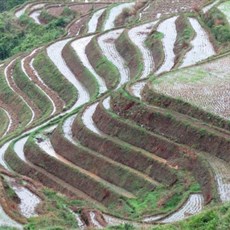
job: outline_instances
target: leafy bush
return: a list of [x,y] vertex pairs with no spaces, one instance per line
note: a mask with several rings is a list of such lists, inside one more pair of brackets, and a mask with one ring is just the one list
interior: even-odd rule
[[17,53],[25,51],[30,50],[43,44],[54,40],[58,38],[64,34],[63,23],[59,22],[57,19],[45,26],[36,24],[33,20],[26,15],[21,16],[18,23],[7,13],[0,14],[0,60],[3,60]]
[[1,12],[12,9],[14,7],[18,5],[22,4],[28,0],[0,0],[0,12]]
[[214,8],[208,12],[204,15],[204,20],[206,24],[211,30],[212,33],[218,42],[222,43],[225,42],[230,42],[230,26],[224,15],[221,11],[216,8]]

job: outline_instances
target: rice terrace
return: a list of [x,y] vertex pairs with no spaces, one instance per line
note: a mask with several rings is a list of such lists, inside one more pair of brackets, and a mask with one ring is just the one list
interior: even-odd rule
[[230,230],[230,224],[230,0],[83,0],[0,0],[0,175],[0,229],[55,230],[88,229],[118,229],[122,230],[141,229],[164,230]]

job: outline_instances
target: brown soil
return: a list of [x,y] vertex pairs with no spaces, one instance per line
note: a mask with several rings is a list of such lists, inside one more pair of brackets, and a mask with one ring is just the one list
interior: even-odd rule
[[96,31],[102,31],[103,29],[104,23],[107,16],[107,10],[105,10],[100,17],[99,17]]
[[87,226],[90,229],[98,227],[94,225],[92,219],[91,221],[90,212],[94,212],[95,216],[95,218],[101,226],[106,227],[107,225],[107,223],[104,218],[102,213],[101,212],[97,210],[83,209],[81,212],[81,218]]
[[161,39],[157,38],[154,38],[154,35],[157,33],[155,29],[150,33],[150,34],[146,40],[146,44],[150,51],[152,55],[154,62],[154,67],[155,71],[162,65],[164,61],[165,55],[162,42]]
[[[181,61],[186,54],[192,47],[190,43],[190,41],[194,38],[195,32],[192,27],[188,19],[185,15],[180,15],[176,20],[175,22],[177,34],[177,36],[174,48],[175,58],[175,62],[174,69],[177,64],[180,64]],[[191,36],[187,41],[183,36],[187,29],[188,31],[192,30]]]
[[85,24],[86,24],[89,18],[89,15],[85,15],[87,16],[84,16],[79,19],[77,19],[72,23],[71,24],[68,28],[68,34],[71,36],[76,36],[76,34],[80,34],[79,35],[84,33],[85,28]]
[[115,26],[118,27],[124,26],[128,21],[131,22],[133,20],[135,20],[135,18],[140,10],[146,5],[148,1],[147,0],[145,1],[136,1],[136,2],[135,6],[130,9],[124,9],[120,15],[116,18],[115,22]]

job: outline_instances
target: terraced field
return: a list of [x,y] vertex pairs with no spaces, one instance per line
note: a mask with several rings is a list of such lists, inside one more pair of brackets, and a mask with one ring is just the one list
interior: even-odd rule
[[[207,206],[230,200],[229,188],[230,184],[230,122],[230,52],[216,47],[221,47],[205,17],[217,10],[221,11],[226,23],[230,9],[229,2],[185,1],[184,5],[179,1],[129,1],[91,1],[79,2],[75,1],[29,2],[14,10],[14,20],[20,20],[25,13],[34,20],[30,23],[44,27],[54,18],[65,18],[67,14],[73,15],[72,21],[67,25],[65,36],[28,52],[17,55],[0,64],[0,118],[2,122],[0,129],[0,168],[2,176],[0,182],[0,214],[2,221],[0,225],[20,228],[31,223],[35,225],[34,229],[44,229],[51,224],[60,229],[64,224],[70,229],[100,229],[120,224],[132,225],[138,229],[148,229],[180,221],[200,212]],[[55,216],[53,207],[63,209],[61,216]],[[58,192],[58,199],[53,191]]]

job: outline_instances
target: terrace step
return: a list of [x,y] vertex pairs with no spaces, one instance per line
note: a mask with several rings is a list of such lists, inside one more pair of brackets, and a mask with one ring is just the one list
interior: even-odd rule
[[12,118],[10,113],[2,107],[0,107],[0,119],[1,123],[0,136],[1,138],[5,136],[11,129],[12,123],[13,123]]
[[[130,121],[125,120],[112,112],[110,109],[110,102],[109,98],[104,99],[98,105],[96,111],[93,116],[93,118],[98,128],[107,134],[111,136],[127,142],[133,145],[137,146],[150,152],[156,153],[158,155],[167,159],[168,165],[175,168],[183,168],[189,171],[194,175],[196,179],[200,184],[202,188],[205,195],[205,199],[209,199],[209,194],[207,192],[207,183],[206,179],[202,178],[205,174],[210,180],[208,187],[214,187],[214,182],[212,178],[212,172],[208,169],[209,165],[205,162],[204,162],[203,158],[198,156],[198,152],[192,150],[186,146],[179,145],[165,138],[148,131],[143,128],[138,126],[134,123]],[[173,159],[174,155],[177,160],[176,163]],[[166,173],[162,173],[163,180]],[[204,171],[200,170],[203,166]],[[164,146],[163,150],[161,146]]]
[[88,24],[88,29],[87,33],[92,33],[96,32],[98,24],[98,21],[102,14],[105,12],[106,8],[101,8],[103,9],[100,9],[96,11],[95,12],[89,20],[87,26]]
[[[114,88],[118,83],[120,75],[120,74],[117,68],[113,63],[105,54],[101,48],[98,43],[98,40],[99,36],[94,36],[91,40],[86,47],[85,52],[87,56],[90,63],[99,76],[101,76],[104,80],[108,89]],[[112,46],[111,42],[109,46]],[[111,50],[109,54],[113,53],[111,52]]]
[[118,5],[115,5],[111,7],[108,7],[106,11],[106,20],[104,21],[103,30],[104,31],[112,29],[115,27],[115,21],[117,17],[121,14],[124,9],[131,9],[136,4],[133,2],[129,2],[131,3],[122,3]]
[[220,130],[220,132],[228,134],[230,130],[230,126],[227,122],[227,121],[208,112],[196,106],[191,105],[189,102],[186,102],[181,99],[177,99],[157,91],[153,89],[151,81],[146,84],[137,86],[140,90],[138,90],[143,92],[141,96],[140,91],[137,96],[140,98],[141,97],[143,101],[149,103],[147,104],[153,105],[173,111],[183,114],[194,119],[199,120],[205,124],[207,124],[213,128],[214,129]]
[[175,22],[177,18],[177,16],[175,16],[165,20],[161,23],[159,25],[157,28],[157,31],[163,34],[164,36],[162,40],[162,43],[164,51],[164,62],[160,67],[160,68],[154,73],[158,75],[164,72],[169,71],[172,69],[175,63],[175,56],[174,49],[174,45],[176,41],[177,34]]
[[24,72],[29,78],[40,90],[44,92],[50,101],[50,102],[52,105],[53,109],[51,115],[52,116],[53,115],[61,112],[64,106],[64,103],[58,95],[58,94],[49,88],[44,82],[41,78],[36,70],[35,70],[33,65],[35,57],[37,56],[41,49],[36,49],[28,56],[23,59],[21,63],[22,68]]
[[[13,79],[13,71],[17,60],[13,60],[7,65],[4,72],[5,76],[8,86],[14,93],[18,95],[18,97],[22,100],[25,105],[21,108],[21,111],[26,111],[25,110],[25,108],[23,109],[23,107],[28,107],[27,109],[30,114],[31,112],[31,116],[32,117],[25,119],[24,115],[21,119],[19,118],[19,122],[21,120],[21,121],[25,126],[29,126],[38,116],[39,118],[39,114],[35,114],[34,110],[35,108],[34,104],[31,101],[24,93],[23,94],[19,88],[18,88]],[[24,118],[24,120],[26,120],[26,122],[22,120]],[[27,119],[31,119],[29,120],[27,122]],[[17,108],[16,106],[15,108]],[[37,107],[36,108],[37,110]]]
[[212,168],[213,171],[215,176],[215,180],[217,184],[218,193],[220,197],[221,202],[226,202],[230,201],[230,195],[229,191],[230,185],[230,164],[223,160],[211,155],[206,153],[202,153],[202,155],[209,163]]
[[[131,168],[117,162],[92,150],[89,149],[74,141],[72,136],[71,127],[74,117],[71,117],[64,121],[63,126],[57,128],[54,132],[51,137],[51,142],[56,152],[60,155],[64,157],[76,165],[87,170],[116,185],[122,187],[131,192],[135,194],[142,188],[146,188],[150,190],[154,189],[159,184],[151,178]],[[98,167],[99,164],[102,167]]]
[[[24,97],[30,102],[33,107],[31,107],[35,113],[35,117],[37,121],[41,121],[48,118],[51,115],[52,111],[52,105],[49,99],[45,93],[38,87],[33,83],[29,77],[29,76],[25,70],[25,69],[21,68],[21,66],[19,62],[15,65],[15,66],[13,74],[13,78],[17,88],[19,89],[19,93],[26,96]],[[22,64],[24,60],[22,58],[21,62]]]
[[181,66],[180,64],[180,68],[193,65],[216,54],[215,50],[214,50],[213,46],[209,40],[209,36],[207,32],[205,30],[200,24],[197,19],[193,18],[189,18],[189,21],[193,28],[196,34],[193,40],[191,41],[192,47],[190,51],[188,51],[183,60]]
[[[192,123],[195,127],[206,129],[211,132],[215,132],[218,136],[222,136],[224,138],[229,138],[230,133],[229,131],[215,126],[216,125],[209,124],[204,121],[201,119],[194,118],[189,115],[181,113],[175,110],[170,109],[170,111],[166,108],[160,106],[156,106],[149,101],[145,97],[145,93],[148,94],[148,92],[146,92],[148,88],[148,84],[146,84],[146,82],[141,81],[143,82],[137,82],[137,83],[130,85],[128,85],[126,89],[130,94],[131,95],[136,96],[143,102],[148,106],[148,107],[165,114],[170,112],[172,115],[173,116],[178,118],[186,122]],[[142,92],[144,88],[146,90],[143,92],[143,96],[142,94]],[[136,90],[136,95],[135,94],[133,90]],[[154,91],[153,94],[154,96]]]
[[142,57],[139,49],[132,41],[129,35],[128,34],[128,30],[125,29],[121,34],[115,41],[115,45],[117,50],[124,59],[125,60],[125,64],[128,66],[130,73],[130,78],[133,79],[138,78],[140,77],[143,70],[143,66],[141,65],[142,61]]
[[6,161],[13,170],[18,173],[29,177],[40,182],[44,185],[48,187],[52,188],[71,197],[79,198],[82,199],[87,200],[93,204],[104,209],[104,206],[81,191],[57,177],[40,167],[35,165],[26,159],[26,161],[25,161],[18,155],[17,154],[11,145],[7,150],[5,155]]
[[[155,169],[158,168],[163,170],[169,174],[170,181],[164,181],[167,185],[172,184],[177,180],[177,178],[173,171],[173,169],[167,166],[167,161],[155,155],[137,147],[131,145],[116,138],[112,138],[98,130],[92,119],[93,114],[96,107],[95,105],[91,105],[85,110],[78,114],[74,122],[72,127],[73,137],[77,140],[83,145],[93,150],[114,160],[141,172],[153,178],[158,181],[161,181],[160,176],[158,179],[158,171]],[[84,122],[87,120],[87,123]],[[132,160],[135,158],[135,161]]]
[[[129,192],[106,181],[92,173],[77,166],[72,163],[59,155],[55,152],[49,140],[47,139],[40,142],[43,137],[44,136],[40,136],[36,139],[40,141],[36,145],[35,141],[34,141],[25,145],[25,153],[28,159],[36,165],[42,167],[50,173],[55,174],[63,180],[86,193],[93,198],[97,200],[107,206],[110,202],[117,201],[120,197],[127,198],[134,198],[135,196]],[[55,167],[50,167],[51,164]],[[95,187],[97,189],[95,192]]]
[[[157,156],[159,160],[165,159],[165,163],[170,166],[170,162],[166,162],[174,157],[180,157],[180,148],[175,143],[171,141],[166,138],[151,132],[139,126],[135,123],[118,116],[117,114],[110,110],[109,101],[110,97],[99,103],[92,118],[95,124],[100,131],[106,133],[106,134],[117,138],[131,145]],[[140,142],[139,140],[143,140]]]
[[229,135],[218,133],[216,129],[209,128],[208,126],[204,126],[200,123],[187,118],[183,115],[178,114],[170,113],[158,107],[153,107],[149,105],[142,103],[134,98],[127,96],[127,92],[123,92],[119,91],[121,92],[116,96],[112,97],[112,103],[111,103],[113,110],[121,116],[127,119],[130,119],[141,125],[145,126],[150,131],[159,133],[177,142],[191,146],[199,150],[211,153],[229,162],[229,157],[227,153],[230,146]]
[[91,98],[95,97],[98,95],[99,91],[99,85],[97,81],[93,75],[83,64],[80,58],[76,53],[72,47],[70,43],[67,43],[63,49],[62,52],[62,56],[67,66],[71,71],[76,79],[80,82],[89,93]]
[[41,81],[45,83],[49,89],[51,89],[54,93],[62,102],[62,106],[66,109],[72,106],[76,102],[77,98],[77,91],[75,87],[62,75],[52,62],[47,56],[47,55],[44,51],[39,53],[38,53],[34,59],[33,66],[35,70],[35,72],[37,72],[41,79]]
[[[128,33],[129,38],[137,48],[140,52],[141,57],[142,55],[143,68],[142,72],[140,76],[141,79],[144,78],[148,77],[149,74],[152,73],[155,67],[155,64],[153,58],[152,53],[149,48],[145,45],[146,40],[150,34],[150,32],[151,32],[158,21],[154,21],[154,22],[147,23],[139,26],[137,26],[129,30]],[[153,53],[155,52],[154,50]]]
[[74,73],[70,70],[65,61],[65,60],[62,55],[63,50],[66,45],[71,39],[67,38],[68,39],[61,40],[51,45],[47,48],[47,52],[48,56],[58,69],[63,76],[75,87],[78,93],[78,99],[77,101],[72,108],[74,108],[73,109],[78,107],[89,101],[90,97],[90,96],[88,92],[79,80],[75,77]]
[[107,90],[107,88],[104,79],[99,76],[94,69],[90,63],[86,54],[86,47],[92,39],[95,36],[90,36],[82,38],[73,41],[71,44],[71,48],[73,48],[81,62],[84,66],[93,76],[96,80],[98,84],[99,90],[99,94],[105,93]]
[[125,61],[121,56],[117,50],[115,44],[115,42],[120,35],[123,31],[123,29],[118,29],[120,30],[113,30],[98,36],[97,41],[99,46],[101,50],[103,55],[116,67],[120,74],[120,80],[116,88],[118,88],[123,84],[127,82],[130,78],[130,72],[128,67],[126,66]]

